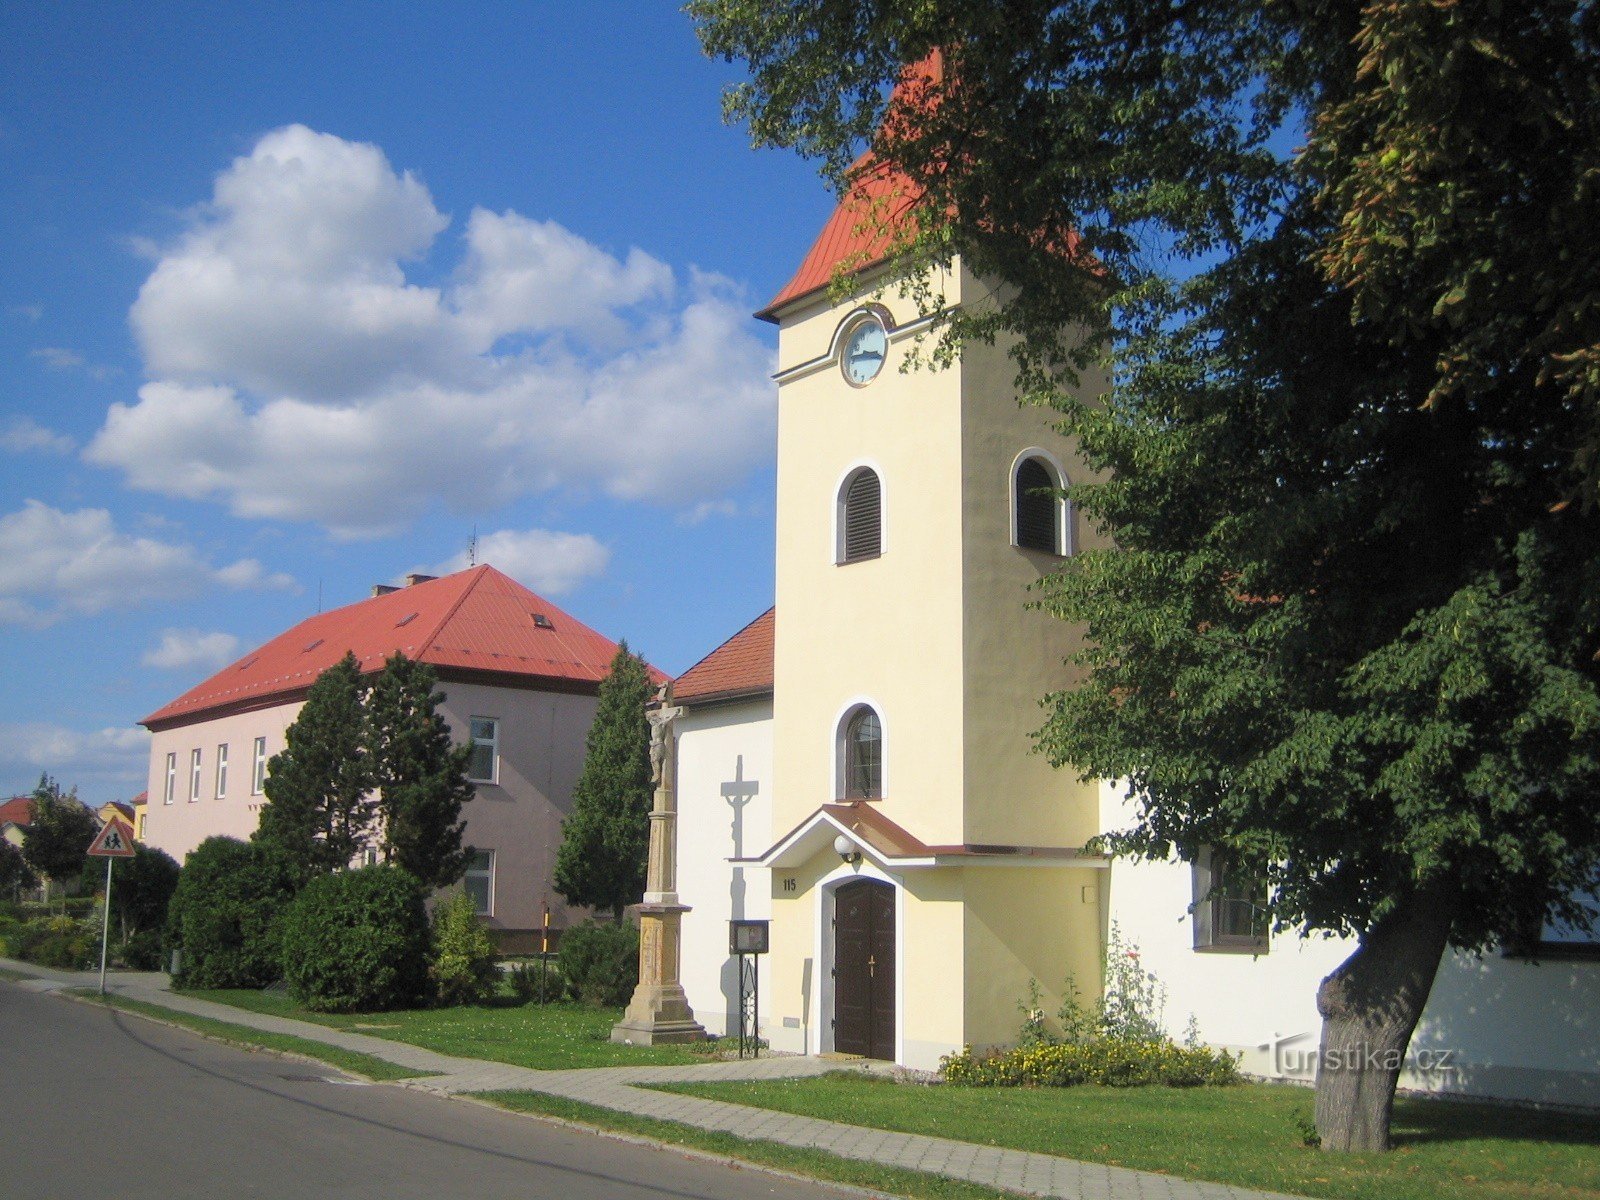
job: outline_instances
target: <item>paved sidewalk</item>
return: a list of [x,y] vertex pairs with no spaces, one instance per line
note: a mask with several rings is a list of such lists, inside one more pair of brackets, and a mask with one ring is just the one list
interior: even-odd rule
[[[433,1076],[401,1081],[402,1085],[449,1095],[501,1090],[530,1090],[620,1111],[744,1137],[822,1150],[839,1156],[937,1174],[1054,1200],[1285,1200],[1278,1195],[1027,1152],[833,1122],[649,1089],[653,1083],[808,1077],[842,1069],[883,1070],[883,1065],[785,1056],[684,1066],[646,1066],[544,1071],[441,1054],[399,1042],[256,1013],[171,992],[164,974],[117,973],[107,976],[108,992],[179,1011],[357,1051]],[[35,978],[20,985],[42,991],[98,985],[98,973],[56,971],[0,958],[0,966]]]

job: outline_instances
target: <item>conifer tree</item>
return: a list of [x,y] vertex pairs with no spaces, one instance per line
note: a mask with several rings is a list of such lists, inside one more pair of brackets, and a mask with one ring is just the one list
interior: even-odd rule
[[431,887],[446,887],[462,879],[471,850],[461,845],[466,823],[461,819],[461,806],[472,799],[475,791],[467,776],[472,745],[453,746],[448,725],[436,709],[445,696],[435,691],[437,677],[433,668],[396,652],[374,684],[368,700],[366,734],[381,827],[381,845],[385,861],[398,865]]
[[317,678],[299,715],[286,731],[286,749],[270,760],[264,787],[266,797],[252,841],[277,849],[301,883],[313,876],[345,868],[369,841],[376,807],[370,793],[373,785],[372,762],[366,746],[364,704],[368,688],[354,654],[349,653]]
[[587,738],[585,764],[574,793],[573,809],[562,825],[563,840],[557,855],[554,886],[570,903],[610,910],[619,920],[624,906],[642,899],[648,851],[651,798],[650,730],[645,711],[652,690],[645,660],[629,652],[623,642],[599,691],[597,712]]

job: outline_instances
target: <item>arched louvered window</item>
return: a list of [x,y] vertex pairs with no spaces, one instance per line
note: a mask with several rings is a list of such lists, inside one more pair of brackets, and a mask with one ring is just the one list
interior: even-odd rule
[[1063,505],[1056,493],[1058,483],[1049,467],[1039,458],[1027,458],[1018,465],[1014,479],[1015,541],[1019,547],[1058,554],[1063,552],[1061,521]]
[[877,713],[870,707],[863,706],[854,710],[846,720],[843,741],[844,767],[844,799],[877,799],[882,797],[882,727]]
[[838,561],[846,563],[879,557],[882,545],[882,520],[881,485],[876,472],[869,468],[861,468],[847,479],[840,496]]

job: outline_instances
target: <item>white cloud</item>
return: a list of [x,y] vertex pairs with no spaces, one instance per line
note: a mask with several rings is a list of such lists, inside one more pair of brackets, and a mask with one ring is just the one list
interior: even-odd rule
[[[609,563],[610,551],[592,536],[534,529],[525,531],[501,530],[479,537],[477,543],[477,562],[490,565],[535,591],[550,595],[559,595],[570,591],[588,579],[602,574]],[[445,562],[429,569],[425,573],[443,575],[466,569],[469,565],[469,555],[464,552]]]
[[45,310],[42,304],[31,303],[9,306],[7,310],[9,314],[22,318],[30,322],[37,322],[43,317]]
[[190,597],[214,585],[238,588],[268,588],[293,586],[293,580],[283,575],[268,576],[254,560],[244,560],[220,569],[214,568],[190,546],[119,533],[108,511],[89,508],[67,513],[31,499],[20,510],[0,516],[0,621],[44,627],[69,614],[93,614],[109,608]]
[[0,448],[12,453],[41,452],[55,454],[69,454],[77,445],[72,438],[49,429],[26,416],[18,416],[0,426]]
[[668,265],[638,249],[615,255],[555,223],[478,209],[467,219],[461,257],[440,287],[409,283],[403,265],[428,254],[447,222],[415,176],[396,173],[379,149],[293,126],[270,133],[218,177],[212,201],[194,214],[186,232],[163,251],[130,314],[151,377],[134,404],[115,404],[85,456],[125,471],[132,486],[171,495],[221,501],[239,516],[322,523],[341,538],[394,534],[436,502],[464,512],[554,487],[687,507],[722,496],[772,451],[774,414],[770,352],[753,333],[744,302],[729,281],[690,270],[681,281]]
[[162,631],[160,643],[146,652],[141,660],[144,665],[163,669],[180,670],[198,667],[214,669],[225,665],[236,657],[240,640],[234,635],[222,632],[207,633],[191,628],[170,628]]
[[96,380],[105,381],[121,373],[116,367],[89,364],[82,354],[68,348],[49,346],[30,350],[30,356],[40,360],[54,370],[82,370]]
[[122,727],[83,731],[47,722],[0,724],[0,776],[25,781],[21,786],[31,787],[41,772],[48,772],[65,788],[74,786],[129,798],[144,789],[148,773],[149,735],[143,728]]

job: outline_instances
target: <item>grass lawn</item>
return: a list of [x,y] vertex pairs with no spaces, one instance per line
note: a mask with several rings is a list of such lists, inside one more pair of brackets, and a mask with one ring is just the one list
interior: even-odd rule
[[358,1014],[325,1014],[304,1010],[285,993],[232,989],[187,991],[183,994],[275,1016],[290,1018],[410,1044],[448,1055],[489,1060],[538,1069],[558,1069],[632,1065],[669,1065],[707,1061],[680,1047],[633,1047],[613,1044],[607,1039],[620,1011],[569,1004],[465,1007]]
[[1394,1128],[1397,1149],[1386,1155],[1328,1155],[1303,1144],[1314,1102],[1311,1091],[1269,1084],[1207,1089],[1131,1088],[996,1089],[900,1084],[885,1079],[842,1073],[807,1080],[663,1086],[667,1090],[825,1119],[1027,1150],[1271,1191],[1352,1200],[1600,1200],[1600,1118],[1405,1098],[1397,1101]]
[[750,1139],[661,1120],[627,1114],[558,1097],[522,1091],[476,1093],[476,1097],[512,1110],[549,1116],[725,1156],[813,1178],[842,1183],[915,1200],[1017,1200],[1017,1194],[934,1175],[836,1156],[827,1152]]
[[202,1017],[110,994],[103,996],[86,989],[74,989],[74,994],[97,1003],[179,1025],[216,1040],[253,1048],[262,1048],[313,1059],[370,1079],[381,1081],[427,1076],[434,1073],[399,1066],[375,1057],[292,1036],[273,1033]]

